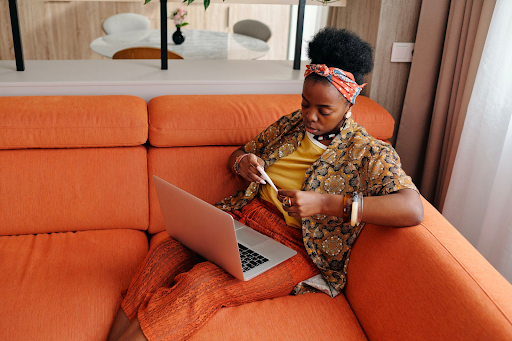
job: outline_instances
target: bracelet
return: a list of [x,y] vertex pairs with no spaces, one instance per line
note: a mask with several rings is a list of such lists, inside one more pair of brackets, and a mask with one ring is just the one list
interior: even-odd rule
[[348,222],[350,219],[351,215],[351,211],[352,205],[351,207],[352,198],[351,194],[347,193],[345,193],[343,200],[343,207],[342,218],[343,222]]
[[352,193],[347,193],[344,195],[343,204],[342,220],[345,222],[350,222],[351,226],[359,225],[362,219],[363,201],[363,196],[361,192],[354,192]]
[[249,153],[245,153],[237,157],[233,166],[233,170],[236,175],[240,175],[239,170],[239,165],[241,161],[245,156],[249,155]]
[[354,192],[352,196],[353,200],[352,202],[351,219],[351,226],[356,226],[360,224],[362,219],[363,201],[363,197],[361,192]]

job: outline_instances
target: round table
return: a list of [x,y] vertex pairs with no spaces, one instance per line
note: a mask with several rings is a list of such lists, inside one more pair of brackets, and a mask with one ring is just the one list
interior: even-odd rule
[[[260,58],[268,52],[269,48],[268,44],[261,40],[251,37],[239,34],[204,30],[181,30],[185,38],[184,44],[176,45],[172,40],[172,35],[175,30],[168,30],[168,50],[175,52],[187,59],[243,59],[247,60]],[[96,39],[90,44],[90,48],[97,53],[103,56],[111,58],[117,52],[124,49],[132,47],[155,47],[160,48],[160,29],[153,29],[151,30],[131,31],[103,36]]]

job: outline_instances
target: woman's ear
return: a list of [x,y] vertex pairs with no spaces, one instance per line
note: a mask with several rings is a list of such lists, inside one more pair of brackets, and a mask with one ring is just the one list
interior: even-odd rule
[[349,103],[348,109],[346,113],[345,114],[345,118],[347,118],[351,117],[352,114],[351,109],[353,105],[352,103]]

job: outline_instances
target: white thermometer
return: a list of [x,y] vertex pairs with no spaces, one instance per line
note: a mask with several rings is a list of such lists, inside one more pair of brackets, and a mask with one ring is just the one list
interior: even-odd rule
[[279,191],[262,167],[257,167],[258,171],[261,173],[261,177],[268,183],[269,183],[272,188],[277,192]]

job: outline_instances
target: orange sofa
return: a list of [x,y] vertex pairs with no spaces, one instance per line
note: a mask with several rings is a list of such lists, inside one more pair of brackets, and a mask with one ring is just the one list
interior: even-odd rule
[[[151,177],[153,173],[212,203],[244,187],[227,169],[226,161],[229,154],[279,117],[300,107],[300,95],[215,95],[211,96],[163,96],[152,99],[148,106],[143,99],[131,96],[0,97],[0,340],[105,340],[121,300],[121,291],[127,287],[132,275],[151,247],[166,235]],[[190,339],[199,340],[512,340],[512,286],[425,200],[425,219],[419,226],[398,229],[367,224],[356,242],[350,260],[345,294],[333,299],[324,294],[291,296],[223,309]],[[393,119],[383,108],[368,98],[360,97],[353,111],[355,119],[366,127],[370,134],[384,140],[392,137]]]

